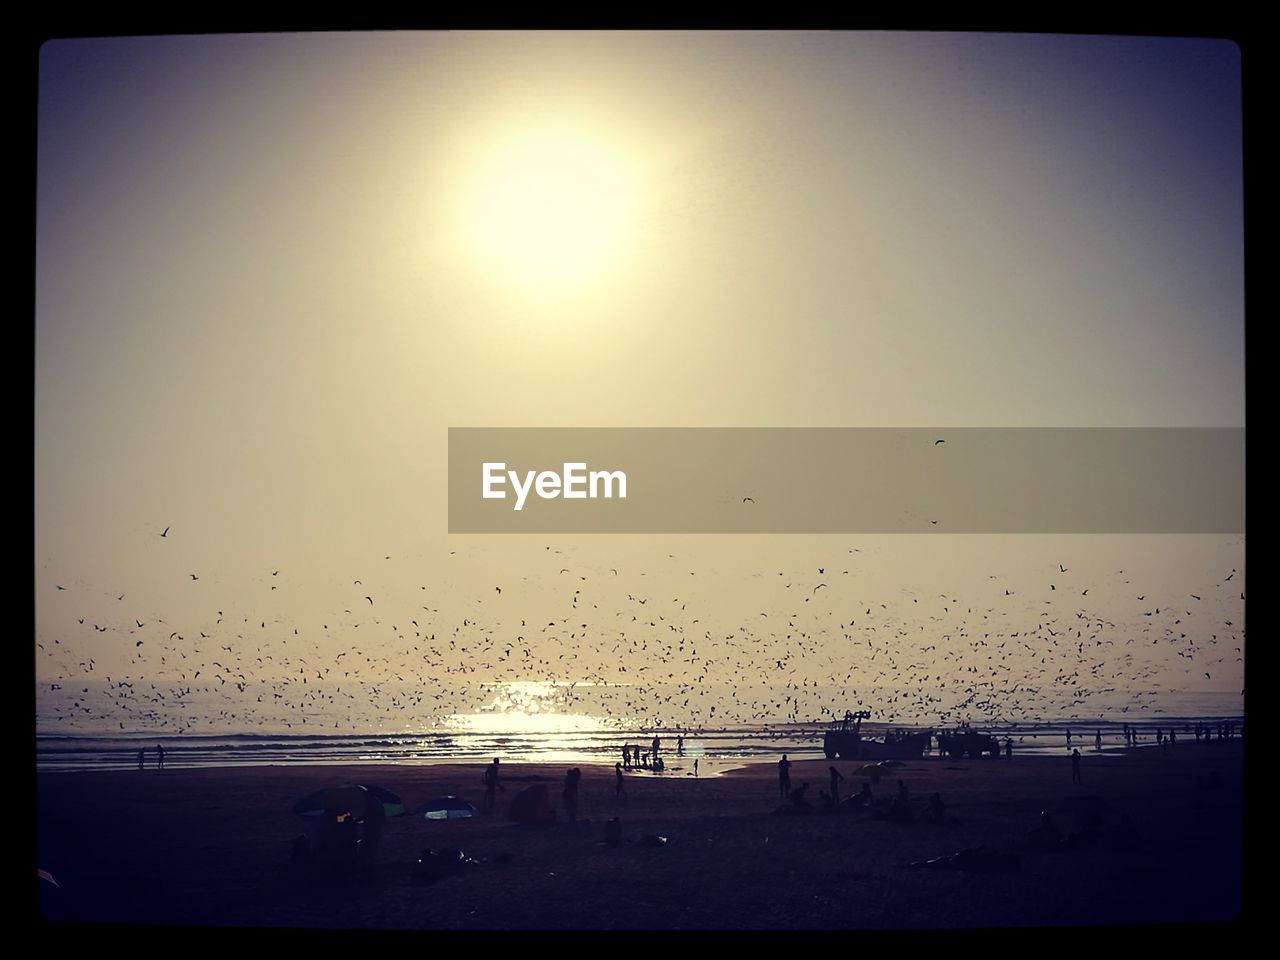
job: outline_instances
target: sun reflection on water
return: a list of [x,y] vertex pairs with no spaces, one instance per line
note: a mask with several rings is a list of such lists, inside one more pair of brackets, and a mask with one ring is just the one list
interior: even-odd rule
[[506,734],[586,733],[606,731],[615,726],[605,718],[570,711],[572,684],[546,681],[513,681],[502,685],[490,701],[476,713],[453,714],[450,719],[459,729]]

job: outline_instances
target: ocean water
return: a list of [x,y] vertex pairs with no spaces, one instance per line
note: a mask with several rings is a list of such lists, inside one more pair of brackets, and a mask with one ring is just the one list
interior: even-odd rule
[[[150,767],[155,765],[155,747],[163,744],[168,768],[297,764],[367,763],[484,763],[496,755],[509,762],[618,763],[627,743],[648,750],[654,734],[661,736],[666,775],[691,775],[695,756],[704,776],[749,762],[774,760],[785,752],[793,759],[820,758],[827,719],[737,723],[694,727],[606,710],[610,701],[549,684],[502,685],[474,702],[429,710],[402,709],[389,716],[384,703],[411,703],[408,691],[371,690],[368,702],[349,691],[343,699],[320,697],[301,708],[269,703],[261,709],[229,705],[224,696],[171,696],[161,691],[121,712],[119,689],[100,683],[53,690],[47,685],[37,692],[36,766],[41,770],[136,769],[141,748]],[[1234,720],[1242,733],[1244,700],[1237,694],[1165,692],[1097,706],[1097,712],[1029,718],[967,717],[972,729],[1013,740],[1015,754],[1066,754],[1073,746],[1086,754],[1113,756],[1125,748],[1123,725],[1137,728],[1140,745],[1155,744],[1157,730],[1176,729],[1179,742],[1193,741],[1194,724]],[[863,726],[864,737],[879,737],[888,729],[955,729],[956,723],[928,717],[895,714],[891,722],[874,710]],[[683,738],[683,756],[677,753],[678,738]]]

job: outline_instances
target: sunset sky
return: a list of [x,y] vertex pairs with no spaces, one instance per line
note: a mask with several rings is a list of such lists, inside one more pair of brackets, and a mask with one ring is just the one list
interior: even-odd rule
[[[564,567],[590,597],[601,636],[641,593],[690,604],[713,635],[731,635],[762,611],[792,615],[801,602],[759,578],[816,585],[820,566],[851,570],[829,591],[850,609],[952,593],[972,604],[1005,602],[989,578],[1005,577],[1034,625],[1033,593],[1068,575],[1093,616],[1141,627],[1146,594],[1202,604],[1194,630],[1243,629],[1243,537],[474,537],[447,534],[447,428],[465,426],[1245,426],[1242,140],[1239,49],[1225,40],[871,33],[470,33],[460,32],[52,40],[40,55],[35,371],[36,674],[69,676],[87,653],[138,676],[164,676],[141,622],[222,637],[232,621],[330,653],[348,643],[358,611],[366,635],[421,617],[442,634],[477,616],[500,636],[567,608]],[[1243,663],[1227,662],[1202,689],[1243,687]],[[1170,684],[1204,679],[1176,657],[1162,671]],[[744,633],[739,661],[758,655]]]

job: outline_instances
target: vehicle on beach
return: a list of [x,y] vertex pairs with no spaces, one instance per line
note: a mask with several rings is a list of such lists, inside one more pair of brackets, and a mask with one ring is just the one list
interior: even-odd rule
[[1000,757],[1000,742],[992,737],[970,730],[963,729],[947,734],[937,734],[938,748],[940,756],[959,759],[967,756],[975,759],[983,756]]
[[925,731],[907,734],[888,732],[882,740],[865,739],[861,737],[860,728],[862,720],[871,718],[870,711],[846,712],[844,719],[833,721],[824,736],[824,754],[830,760],[838,758],[846,760],[860,759],[874,761],[919,759],[930,743],[933,731]]

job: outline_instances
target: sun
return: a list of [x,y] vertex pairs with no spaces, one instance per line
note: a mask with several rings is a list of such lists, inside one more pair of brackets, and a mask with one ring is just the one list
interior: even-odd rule
[[601,134],[565,126],[518,130],[494,138],[477,157],[468,173],[460,210],[460,240],[470,265],[523,296],[560,297],[598,286],[625,263],[638,209],[639,179],[624,150]]

